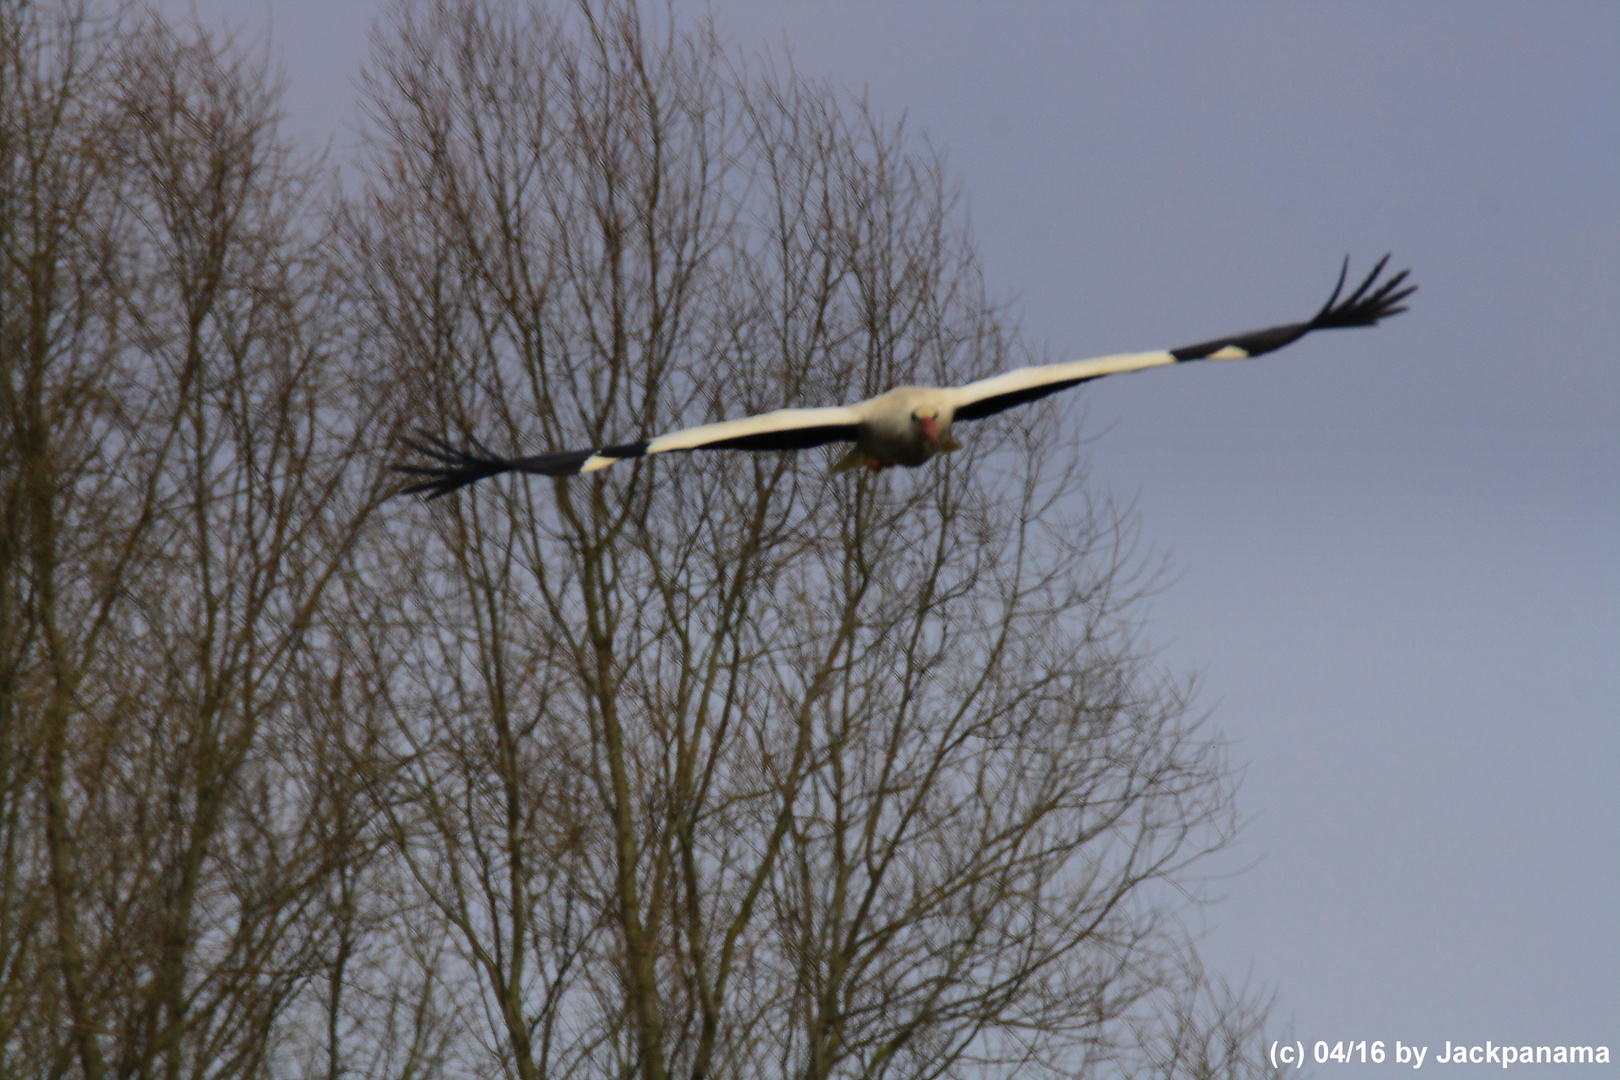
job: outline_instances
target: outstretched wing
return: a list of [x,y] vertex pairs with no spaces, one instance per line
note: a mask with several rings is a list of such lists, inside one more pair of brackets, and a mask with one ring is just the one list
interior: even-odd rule
[[394,465],[395,470],[420,479],[402,489],[402,494],[422,494],[430,501],[489,476],[507,472],[520,472],[557,477],[595,471],[622,460],[661,453],[727,449],[752,451],[795,450],[856,438],[859,416],[853,409],[842,407],[806,409],[785,409],[737,420],[707,424],[632,443],[511,458],[501,457],[473,439],[471,451],[461,450],[425,432],[405,445],[430,459],[434,464]]
[[977,420],[1105,375],[1201,359],[1243,359],[1274,351],[1315,330],[1376,325],[1380,320],[1408,310],[1402,303],[1418,286],[1404,284],[1410,272],[1404,269],[1381,283],[1377,283],[1390,257],[1386,254],[1352,293],[1340,302],[1350,260],[1345,260],[1332,295],[1311,320],[1226,336],[1178,349],[1133,353],[1023,368],[962,386],[953,391],[956,403],[954,420]]

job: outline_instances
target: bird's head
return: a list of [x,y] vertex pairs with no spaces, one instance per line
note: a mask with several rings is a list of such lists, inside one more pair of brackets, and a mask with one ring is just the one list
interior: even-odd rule
[[913,427],[924,444],[930,446],[936,445],[941,441],[938,427],[939,411],[935,410],[931,412],[926,412],[918,410],[911,413]]

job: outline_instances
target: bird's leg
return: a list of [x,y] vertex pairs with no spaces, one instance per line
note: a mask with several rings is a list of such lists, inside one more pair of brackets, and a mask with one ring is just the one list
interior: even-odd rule
[[892,463],[875,459],[871,459],[868,464],[869,469],[875,473],[880,472],[892,466]]

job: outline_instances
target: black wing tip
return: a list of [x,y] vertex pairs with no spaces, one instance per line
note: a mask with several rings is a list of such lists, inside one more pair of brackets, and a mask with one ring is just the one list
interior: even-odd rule
[[401,488],[397,495],[421,495],[425,501],[433,501],[477,481],[512,469],[515,463],[496,454],[470,435],[467,440],[475,452],[465,451],[426,431],[419,431],[414,438],[401,439],[404,446],[438,464],[392,464],[392,471],[423,478]]
[[520,472],[556,477],[577,475],[589,459],[598,454],[615,458],[639,457],[646,451],[646,442],[606,448],[556,452],[513,458],[498,455],[475,438],[467,437],[473,452],[458,448],[430,433],[419,430],[414,438],[402,438],[403,445],[438,464],[393,464],[392,471],[423,478],[400,489],[398,495],[421,495],[426,502],[440,498],[485,478],[507,472]]
[[1315,330],[1369,326],[1409,310],[1402,302],[1418,290],[1417,284],[1405,284],[1411,272],[1405,268],[1379,283],[1380,277],[1392,256],[1386,253],[1352,292],[1341,301],[1348,275],[1350,259],[1345,256],[1335,285],[1328,299],[1310,320],[1237,334],[1171,350],[1171,354],[1177,361],[1198,360],[1221,356],[1230,349],[1235,357],[1256,357],[1279,349]]
[[1337,283],[1327,301],[1308,324],[1311,330],[1368,326],[1375,326],[1382,320],[1409,310],[1402,302],[1417,291],[1417,284],[1405,284],[1411,272],[1409,268],[1400,270],[1381,282],[1380,278],[1392,255],[1387,252],[1376,263],[1359,285],[1341,302],[1339,298],[1346,281],[1350,256],[1345,257]]

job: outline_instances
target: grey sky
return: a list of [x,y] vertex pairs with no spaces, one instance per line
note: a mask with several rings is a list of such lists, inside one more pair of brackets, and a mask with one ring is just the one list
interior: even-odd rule
[[[1209,915],[1208,959],[1225,973],[1274,985],[1302,1040],[1398,1039],[1440,1052],[1446,1042],[1620,1044],[1620,445],[1620,4],[1366,4],[736,3],[713,5],[736,46],[788,45],[799,68],[859,90],[946,149],[967,197],[993,291],[1016,300],[1027,332],[1056,358],[1171,345],[1306,315],[1324,298],[1345,252],[1362,268],[1387,249],[1423,285],[1408,314],[1376,330],[1318,335],[1272,358],[1108,379],[1075,396],[1091,433],[1094,483],[1137,505],[1145,543],[1170,554],[1177,577],[1151,604],[1146,630],[1174,666],[1203,670],[1202,699],[1248,766],[1242,805],[1254,818],[1230,866],[1256,865],[1214,888],[1228,898]],[[352,136],[354,84],[377,3],[197,1],[199,18],[270,36],[286,74],[293,131],[341,143]]]

